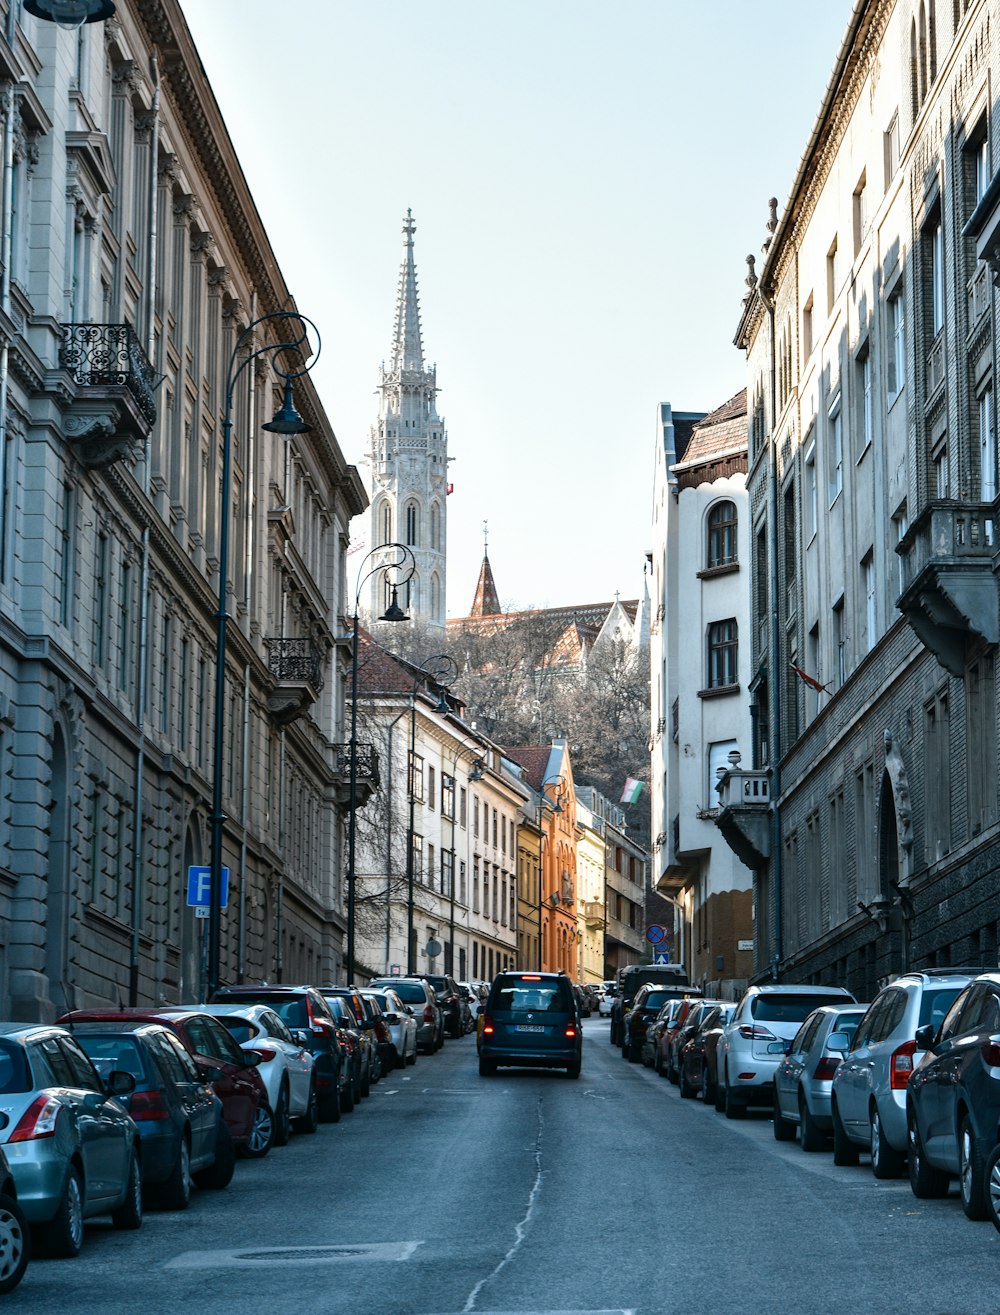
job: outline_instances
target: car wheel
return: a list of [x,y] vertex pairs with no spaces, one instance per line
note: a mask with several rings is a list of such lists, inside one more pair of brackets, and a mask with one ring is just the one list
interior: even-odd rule
[[795,1126],[781,1114],[777,1088],[775,1084],[773,1096],[772,1128],[774,1139],[778,1141],[791,1141],[795,1135]]
[[327,1094],[320,1098],[319,1105],[319,1113],[320,1121],[324,1123],[338,1123],[341,1118],[341,1108],[339,1090],[334,1090],[333,1094]]
[[959,1132],[959,1177],[962,1208],[968,1218],[978,1221],[988,1217],[987,1201],[988,1194],[985,1176],[985,1161],[968,1117],[962,1120]]
[[707,1066],[703,1067],[701,1083],[701,1092],[704,1106],[707,1106],[715,1101],[715,1090],[711,1082]]
[[479,1062],[479,1074],[481,1077],[492,1076],[496,1074],[496,1065],[495,1061],[490,1060],[480,1057]]
[[226,1189],[231,1181],[235,1170],[235,1149],[232,1137],[227,1124],[220,1118],[217,1130],[215,1156],[213,1163],[205,1168],[196,1172],[193,1176],[195,1182],[200,1188],[214,1190]]
[[356,1104],[355,1084],[353,1079],[340,1091],[340,1108],[343,1113],[352,1113]]
[[567,1077],[571,1079],[578,1079],[581,1072],[581,1060],[579,1059],[567,1066],[566,1073]]
[[686,1073],[682,1068],[679,1075],[679,1091],[681,1098],[688,1099],[693,1099],[697,1093],[696,1087],[688,1081]]
[[157,1187],[156,1194],[156,1203],[166,1210],[185,1210],[189,1204],[191,1192],[190,1151],[186,1133],[181,1137],[176,1160],[168,1178]]
[[122,1230],[135,1230],[141,1227],[143,1219],[142,1182],[140,1162],[137,1151],[133,1148],[129,1164],[125,1196],[121,1205],[111,1215],[114,1228]]
[[872,1171],[875,1177],[881,1180],[898,1178],[902,1175],[905,1165],[905,1156],[893,1148],[886,1139],[877,1107],[874,1107],[870,1117],[870,1150]]
[[834,1164],[843,1167],[856,1166],[859,1162],[859,1151],[857,1146],[850,1140],[842,1123],[836,1103],[832,1101],[831,1108],[833,1135],[833,1156]]
[[405,1063],[411,1066],[415,1065],[417,1061],[418,1049],[415,1042],[412,1054],[406,1057]]
[[308,1135],[314,1135],[318,1129],[319,1119],[318,1099],[315,1084],[311,1082],[308,1101],[305,1114],[296,1120],[296,1131]]
[[241,1148],[241,1153],[244,1157],[253,1159],[262,1158],[268,1154],[274,1142],[275,1124],[274,1115],[266,1101],[262,1100],[258,1103],[249,1138]]
[[43,1233],[46,1249],[50,1256],[61,1258],[71,1258],[78,1255],[82,1247],[84,1233],[83,1210],[83,1191],[79,1174],[76,1168],[71,1167],[56,1214],[45,1227]]
[[289,1107],[289,1091],[287,1085],[283,1084],[279,1097],[277,1108],[274,1115],[274,1145],[282,1147],[288,1144],[291,1136],[291,1121]]
[[801,1149],[806,1152],[822,1151],[826,1148],[827,1135],[824,1129],[816,1122],[809,1109],[804,1093],[799,1092],[800,1140]]
[[724,1111],[726,1119],[741,1119],[747,1116],[747,1104],[745,1096],[741,1093],[738,1095],[730,1089],[727,1083],[725,1091],[725,1100]]
[[725,1087],[723,1082],[717,1080],[714,1092],[714,1105],[716,1112],[723,1113],[725,1109]]
[[626,1058],[628,1062],[633,1063],[639,1062],[641,1055],[641,1044],[630,1044],[626,1045]]
[[30,1255],[30,1231],[22,1211],[15,1199],[5,1194],[0,1194],[0,1294],[6,1294],[16,1288],[24,1274]]
[[996,1229],[1000,1233],[1000,1144],[992,1152],[987,1161],[984,1175],[987,1191],[986,1196],[987,1214]]
[[918,1127],[914,1116],[911,1111],[908,1116],[908,1167],[910,1184],[914,1195],[919,1199],[934,1199],[946,1196],[949,1188],[949,1180],[946,1174],[927,1163]]
[[370,1066],[366,1066],[363,1079],[359,1083],[359,1095],[364,1098],[370,1096],[371,1084],[371,1071]]

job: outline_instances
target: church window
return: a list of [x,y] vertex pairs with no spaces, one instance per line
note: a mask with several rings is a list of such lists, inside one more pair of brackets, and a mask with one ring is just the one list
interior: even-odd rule
[[439,577],[435,574],[431,578],[431,614],[434,619],[438,619],[441,611],[441,593]]
[[392,511],[391,504],[386,500],[382,505],[380,511],[380,543],[387,544],[392,542]]
[[440,550],[440,510],[436,503],[431,505],[430,516],[430,528],[431,548],[435,550]]
[[415,503],[408,503],[405,509],[405,541],[408,546],[418,546],[418,509]]

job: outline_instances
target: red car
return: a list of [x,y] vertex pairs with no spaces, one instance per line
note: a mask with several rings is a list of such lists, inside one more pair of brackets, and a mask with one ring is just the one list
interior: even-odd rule
[[255,1052],[242,1049],[219,1019],[193,1010],[126,1008],[119,1010],[81,1010],[66,1014],[59,1020],[60,1024],[71,1028],[74,1022],[103,1022],[127,1019],[160,1023],[171,1028],[188,1051],[205,1080],[211,1083],[223,1106],[223,1118],[237,1147],[246,1156],[257,1159],[270,1151],[274,1134],[274,1122],[264,1083],[255,1069],[261,1058]]

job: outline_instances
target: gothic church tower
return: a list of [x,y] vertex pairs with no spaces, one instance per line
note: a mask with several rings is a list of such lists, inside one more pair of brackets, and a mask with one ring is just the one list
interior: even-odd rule
[[[436,367],[424,367],[413,237],[416,227],[409,209],[403,224],[404,243],[396,306],[391,360],[380,367],[378,420],[371,430],[368,459],[371,497],[369,542],[374,546],[396,542],[405,543],[414,553],[416,569],[408,586],[400,592],[399,602],[414,621],[444,626],[446,599],[447,439],[444,422],[436,410]],[[385,577],[377,571],[372,577],[369,598],[369,616],[375,619],[387,605]]]

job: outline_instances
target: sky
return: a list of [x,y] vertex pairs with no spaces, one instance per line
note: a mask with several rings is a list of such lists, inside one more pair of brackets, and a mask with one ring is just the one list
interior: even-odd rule
[[423,0],[182,0],[182,7],[287,284],[323,337],[313,377],[346,459],[360,467],[376,412],[378,366],[390,353],[405,211],[413,210],[425,358],[436,365],[449,446],[447,614],[468,614],[481,564],[487,522],[490,559],[502,607],[542,607],[638,597],[649,547],[657,407],[711,411],[745,386],[743,357],[733,345],[750,252],[760,258],[770,196],[783,207],[828,83],[853,5],[844,0]]

